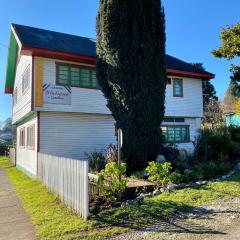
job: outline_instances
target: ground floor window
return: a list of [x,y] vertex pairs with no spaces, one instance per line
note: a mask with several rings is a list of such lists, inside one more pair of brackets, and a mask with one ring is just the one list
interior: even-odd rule
[[20,133],[19,146],[21,147],[25,147],[25,128],[21,128],[23,129],[20,129]]
[[162,132],[165,137],[167,142],[181,143],[182,142],[188,142],[190,141],[189,126],[179,126],[169,125],[167,126],[161,126]]
[[27,147],[31,149],[34,149],[35,145],[35,129],[34,125],[27,128]]

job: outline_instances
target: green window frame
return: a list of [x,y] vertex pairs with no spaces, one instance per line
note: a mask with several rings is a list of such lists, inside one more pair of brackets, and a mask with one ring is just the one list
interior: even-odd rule
[[166,142],[179,143],[183,143],[190,142],[190,137],[189,126],[183,125],[185,126],[177,125],[179,126],[173,125],[163,125],[162,127],[161,125],[162,132],[166,139]]
[[176,97],[183,97],[183,80],[181,79],[173,79],[173,96]]
[[186,120],[182,117],[164,117],[163,120],[163,122],[167,122],[174,123],[172,122],[180,123],[184,123],[185,121]]
[[56,80],[57,84],[75,87],[89,88],[94,89],[99,89],[99,86],[96,77],[96,73],[95,69],[77,65],[66,64],[62,64],[56,63],[57,69],[57,74]]

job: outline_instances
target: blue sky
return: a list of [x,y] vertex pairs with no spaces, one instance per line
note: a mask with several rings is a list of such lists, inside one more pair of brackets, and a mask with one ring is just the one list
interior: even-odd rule
[[[203,62],[207,70],[216,74],[216,78],[212,81],[216,89],[219,96],[223,96],[229,81],[229,67],[231,62],[221,59],[216,59],[210,54],[211,50],[220,45],[219,34],[222,27],[239,22],[239,18],[240,0],[203,0],[199,1],[189,0],[162,0],[165,9],[166,17],[167,49],[167,53],[174,56],[182,59],[188,62]],[[95,38],[95,19],[98,7],[98,0],[90,0],[86,1],[80,0],[43,0],[39,1],[21,0],[10,0],[1,2],[0,22],[0,121],[5,119],[11,115],[12,108],[11,103],[12,103],[11,96],[3,94],[6,70],[7,48],[1,45],[2,44],[8,45],[9,39],[9,35],[10,23],[17,23],[78,35]]]

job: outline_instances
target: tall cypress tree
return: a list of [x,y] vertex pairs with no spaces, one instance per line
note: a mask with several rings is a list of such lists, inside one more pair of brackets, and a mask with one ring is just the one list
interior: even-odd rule
[[166,81],[165,54],[165,22],[164,11],[159,0],[100,0],[100,3],[96,26],[97,30],[97,61],[96,65],[98,81],[103,93],[107,100],[107,105],[116,121],[116,127],[122,129],[123,135],[123,158],[127,163],[127,172],[130,173],[137,170],[141,170],[147,165],[148,161],[155,160],[156,156],[162,152],[162,136],[160,127],[164,114],[164,108]]

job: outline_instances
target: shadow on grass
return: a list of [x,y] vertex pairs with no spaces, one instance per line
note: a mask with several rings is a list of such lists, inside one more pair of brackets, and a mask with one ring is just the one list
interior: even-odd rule
[[190,213],[194,215],[194,219],[196,220],[201,218],[210,219],[213,213],[213,211],[202,208],[197,208],[187,205],[164,201],[160,202],[155,202],[150,200],[146,200],[141,204],[136,204],[126,207],[121,207],[117,209],[108,210],[101,213],[91,217],[101,223],[100,227],[112,226],[116,226],[126,228],[133,230],[148,232],[156,232],[179,233],[209,234],[215,234],[224,235],[225,233],[201,225],[193,221],[186,221]]

